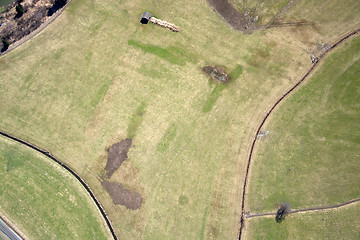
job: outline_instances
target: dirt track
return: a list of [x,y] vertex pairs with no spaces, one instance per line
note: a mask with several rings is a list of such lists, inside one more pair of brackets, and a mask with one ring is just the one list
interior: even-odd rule
[[[323,210],[334,209],[342,207],[353,203],[360,202],[360,198],[357,198],[343,203],[329,206],[321,207],[306,208],[304,209],[290,210],[292,211],[288,212],[290,214],[302,212],[307,212]],[[251,214],[248,215],[244,214],[244,218],[250,218],[267,216],[274,215],[275,217],[276,213],[277,212],[269,212],[269,213]]]
[[[246,169],[242,195],[241,215],[239,235],[239,240],[241,240],[242,232],[244,226],[245,212],[245,200],[246,190],[251,161],[257,137],[263,126],[269,116],[282,100],[301,84],[314,70],[321,60],[331,51],[344,41],[349,38],[356,35],[360,32],[360,29],[356,29],[342,38],[336,42],[325,52],[319,56],[318,61],[315,62],[304,76],[274,104],[262,120],[254,136],[254,139],[252,143],[250,151]],[[321,210],[321,206],[320,209],[314,208],[295,210],[290,213],[303,212],[317,210]],[[268,215],[272,215],[272,213],[264,213],[263,216]],[[335,208],[332,206],[328,207],[323,208]],[[359,201],[358,199],[354,201]]]
[[115,232],[103,208],[100,204],[91,190],[81,177],[73,170],[65,164],[60,161],[53,156],[50,152],[42,150],[34,145],[10,135],[1,131],[0,130],[0,135],[22,144],[33,149],[34,150],[44,155],[52,160],[63,168],[75,177],[87,191],[102,215],[111,233],[114,240],[118,239],[115,234]]

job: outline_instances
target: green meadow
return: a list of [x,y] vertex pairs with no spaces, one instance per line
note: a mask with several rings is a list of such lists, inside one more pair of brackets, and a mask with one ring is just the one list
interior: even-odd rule
[[106,225],[94,203],[78,180],[49,159],[31,149],[20,144],[6,139],[0,136],[0,177],[1,181],[0,196],[0,213],[10,220],[12,224],[24,234],[27,239],[108,239],[110,235]]
[[360,74],[360,38],[355,38],[350,42],[346,43],[332,54],[326,58],[324,62],[308,82],[286,100],[274,113],[264,128],[270,132],[270,137],[260,141],[251,170],[248,205],[250,210],[254,212],[261,212],[274,210],[276,203],[289,202],[295,209],[309,207],[333,205],[360,197],[360,167],[358,163],[360,151],[360,137],[357,133],[360,128],[360,108],[359,104],[360,92],[359,78]]

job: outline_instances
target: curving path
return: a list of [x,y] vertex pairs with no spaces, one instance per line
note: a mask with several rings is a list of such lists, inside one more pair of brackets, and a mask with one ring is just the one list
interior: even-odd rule
[[[360,32],[360,28],[353,31],[333,44],[331,47],[320,56],[319,55],[318,61],[315,62],[304,76],[289,90],[273,105],[262,120],[254,136],[254,139],[252,143],[247,164],[244,181],[242,195],[241,211],[241,215],[239,235],[239,240],[241,240],[242,232],[244,225],[244,219],[246,218],[245,213],[245,201],[246,191],[250,166],[254,149],[258,134],[269,116],[282,100],[301,84],[314,70],[321,60],[331,51],[347,39],[356,35]],[[307,209],[294,210],[290,213],[303,212],[317,210],[321,210],[321,208],[317,209],[318,208],[311,208]],[[335,206],[325,207],[322,209],[332,208],[336,208],[336,204]],[[268,215],[272,215],[272,213],[264,213],[263,216]],[[355,201],[360,201],[360,199],[355,199]]]
[[0,131],[0,135],[15,141],[24,145],[44,155],[52,160],[74,176],[81,184],[86,190],[87,191],[99,210],[105,221],[109,229],[114,240],[117,240],[117,237],[109,219],[108,218],[103,208],[89,187],[81,177],[73,170],[68,166],[57,159],[49,152],[41,149],[27,142],[15,137],[8,134],[4,132]]

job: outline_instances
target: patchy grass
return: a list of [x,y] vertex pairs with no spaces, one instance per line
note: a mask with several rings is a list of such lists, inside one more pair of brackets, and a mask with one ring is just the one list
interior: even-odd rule
[[139,48],[146,53],[149,53],[161,58],[162,58],[172,64],[181,65],[185,65],[187,61],[196,62],[196,55],[192,55],[186,52],[186,50],[178,47],[172,46],[165,48],[162,47],[149,44],[142,44],[138,42],[133,40],[129,40],[128,43],[131,47],[132,46]]
[[226,88],[226,85],[220,83],[216,83],[216,84],[213,90],[209,96],[207,100],[204,105],[202,110],[204,113],[209,112],[211,111],[214,105],[218,99],[221,95],[222,91]]
[[[343,5],[348,19],[332,19],[315,29],[306,27],[306,32],[313,38],[314,42],[301,42],[293,29],[273,29],[248,35],[232,30],[209,6],[206,1],[174,1],[124,0],[92,1],[74,0],[61,16],[36,37],[0,59],[0,128],[8,132],[44,148],[69,165],[88,183],[105,209],[120,239],[235,239],[238,234],[240,216],[241,188],[249,144],[263,114],[305,71],[310,65],[308,49],[323,39],[334,39],[360,22],[359,11],[353,11],[353,5]],[[135,136],[127,159],[113,176],[111,180],[119,179],[124,186],[135,189],[144,197],[143,207],[134,211],[113,203],[99,181],[104,172],[108,147],[129,136]],[[210,101],[211,112],[202,110],[214,88],[214,84],[209,86],[208,79],[201,71],[201,67],[214,63],[236,70],[233,74],[239,78],[228,84],[224,90],[218,89],[213,94],[222,96]],[[139,18],[144,10],[181,27],[181,31],[176,33],[152,24],[145,25],[139,24]],[[248,62],[256,53],[264,64],[254,68]],[[310,10],[330,17],[333,12],[315,6]],[[252,50],[267,47],[268,55],[264,61],[261,55]],[[176,126],[176,134],[167,134],[172,125]],[[146,103],[146,107],[139,110],[141,103]],[[321,36],[317,31],[325,32]]]
[[146,108],[146,103],[142,101],[132,116],[127,130],[127,138],[133,139],[136,135],[136,133],[138,129],[143,121]]
[[231,71],[229,75],[232,81],[233,81],[237,80],[240,76],[242,74],[243,70],[242,66],[238,65],[233,71]]
[[90,198],[79,182],[72,176],[50,160],[37,153],[32,150],[10,140],[0,137],[0,177],[2,184],[0,191],[0,202],[1,200],[0,212],[13,222],[29,239],[108,239],[110,235],[95,205]]
[[252,212],[261,212],[274,210],[274,204],[286,201],[290,203],[293,208],[302,208],[312,206],[324,206],[347,201],[359,197],[360,193],[360,168],[358,163],[360,151],[360,139],[357,131],[360,127],[360,109],[359,105],[360,91],[359,79],[360,73],[360,38],[356,37],[351,43],[345,43],[344,49],[340,49],[326,59],[324,63],[307,84],[290,97],[277,109],[264,129],[270,131],[270,138],[260,142],[252,164],[248,203]]
[[265,240],[278,239],[359,239],[360,233],[358,226],[360,225],[360,220],[358,216],[360,213],[360,204],[356,203],[351,205],[334,210],[322,211],[289,215],[283,222],[277,223],[273,217],[255,218],[246,220],[246,229],[244,239],[267,239]]
[[259,17],[259,18],[257,22],[258,25],[265,25],[271,21],[269,20],[272,20],[281,9],[288,4],[289,0],[259,0],[249,0],[245,2],[247,2],[247,6],[244,5],[244,1],[242,0],[232,0],[228,1],[231,2],[238,10],[242,12],[246,10],[246,9],[252,13]]
[[207,99],[204,105],[203,106],[202,111],[205,113],[210,112],[220,96],[221,96],[223,90],[226,89],[227,85],[230,84],[238,79],[242,73],[243,69],[242,70],[242,66],[238,65],[229,75],[231,79],[230,82],[230,83],[223,84],[219,83],[213,83],[211,79],[210,86],[212,85],[216,85],[215,86],[210,94]]
[[172,141],[175,137],[176,136],[176,132],[177,128],[175,124],[172,124],[166,131],[166,132],[160,140],[160,141],[157,146],[157,151],[164,152],[167,150]]

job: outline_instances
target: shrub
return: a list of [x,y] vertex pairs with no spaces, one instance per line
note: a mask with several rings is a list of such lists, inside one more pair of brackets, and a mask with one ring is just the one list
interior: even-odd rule
[[285,220],[285,216],[291,211],[291,207],[289,203],[288,202],[284,202],[284,203],[280,205],[278,210],[276,214],[276,222],[280,223],[281,222],[284,220]]
[[2,38],[2,42],[3,46],[1,50],[1,52],[5,52],[8,48],[10,44],[8,41],[9,40],[3,39]]
[[16,13],[17,11],[16,17],[19,18],[23,15],[24,11],[24,10],[23,6],[19,3],[18,4],[16,7]]
[[48,16],[50,16],[54,14],[57,10],[65,6],[67,2],[67,0],[55,0],[54,4],[53,5],[49,10],[48,12]]

